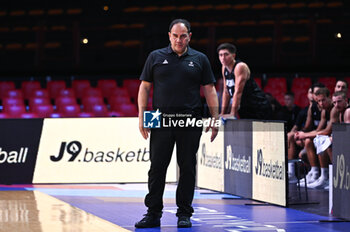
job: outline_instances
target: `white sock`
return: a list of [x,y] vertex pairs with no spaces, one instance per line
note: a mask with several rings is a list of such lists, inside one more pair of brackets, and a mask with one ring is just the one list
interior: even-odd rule
[[288,163],[288,173],[294,175],[294,171],[295,163]]

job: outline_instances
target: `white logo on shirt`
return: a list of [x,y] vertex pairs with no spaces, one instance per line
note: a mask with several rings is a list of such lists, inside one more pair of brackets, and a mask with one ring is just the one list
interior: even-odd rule
[[168,61],[165,59],[162,64],[168,64]]
[[194,67],[194,65],[193,61],[190,61],[188,65],[189,66]]
[[229,87],[233,87],[235,84],[234,80],[232,79],[226,79],[226,85]]

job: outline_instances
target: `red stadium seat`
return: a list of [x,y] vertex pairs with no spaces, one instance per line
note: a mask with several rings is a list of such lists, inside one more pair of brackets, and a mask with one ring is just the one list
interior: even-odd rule
[[0,99],[3,99],[4,98],[4,94],[9,90],[11,90],[15,89],[15,85],[13,81],[0,81]]
[[348,90],[347,93],[348,98],[350,98],[350,77],[346,77],[343,79],[347,82],[348,86]]
[[59,111],[58,111],[60,114],[61,112],[64,117],[78,117],[81,112],[80,106],[77,104],[71,104],[69,105],[63,105],[59,107]]
[[73,80],[72,83],[72,88],[74,89],[76,97],[78,98],[82,98],[83,96],[84,89],[87,88],[91,87],[90,81],[88,80]]
[[83,91],[83,93],[82,98],[87,97],[93,96],[96,97],[102,97],[102,92],[99,88],[95,88],[89,87],[90,88],[85,88]]
[[51,114],[50,117],[53,118],[60,118],[64,117],[62,113],[55,112]]
[[128,90],[129,94],[135,103],[137,101],[138,91],[141,81],[137,79],[127,79],[123,81],[123,87],[124,87]]
[[109,116],[108,114],[108,110],[105,104],[97,104],[90,106],[87,112],[93,113],[96,117],[105,117]]
[[104,102],[102,96],[98,97],[99,96],[87,96],[82,98],[82,103],[84,108],[84,112],[85,111],[89,112],[93,106],[94,107],[96,105],[100,105],[104,104]]
[[124,116],[122,112],[112,111],[110,112],[108,112],[108,116],[111,117],[123,117]]
[[71,88],[67,88],[63,89],[60,89],[56,96],[56,98],[59,97],[63,97],[63,96],[67,97],[71,97],[73,98],[77,97],[75,95],[75,91]]
[[137,108],[135,104],[122,104],[120,105],[116,105],[112,107],[111,108],[112,111],[120,112],[124,115],[122,116],[130,117],[137,116],[138,114]]
[[113,79],[99,79],[97,83],[98,88],[101,89],[103,96],[103,97],[108,98],[111,94],[112,90],[117,88],[117,82]]
[[262,89],[262,81],[260,77],[255,77],[253,78],[254,80],[261,89]]
[[292,80],[291,91],[296,92],[301,89],[306,90],[304,89],[308,90],[311,87],[312,83],[312,81],[310,77],[297,77]]
[[58,110],[61,106],[68,105],[73,105],[77,104],[77,102],[76,98],[68,97],[57,97],[59,98],[55,99],[55,104],[57,107]]
[[38,115],[36,113],[32,113],[28,112],[29,113],[25,112],[27,113],[22,113],[20,117],[21,118],[38,118]]
[[308,90],[311,86],[312,85],[312,81],[311,78],[307,77],[297,77],[292,80],[291,91],[294,93],[295,97],[295,104],[303,108],[309,105],[309,102],[307,96]]
[[23,105],[24,107],[24,100],[20,98],[4,98],[2,101],[2,103],[4,107],[12,105],[21,105],[21,106]]
[[333,94],[336,83],[336,78],[334,77],[320,77],[319,79],[318,77],[318,82],[323,83],[329,90],[332,96],[332,94]]
[[78,117],[86,118],[91,117],[95,117],[95,115],[91,112],[82,112],[78,114]]
[[29,97],[32,98],[36,97],[45,98],[49,99],[50,97],[49,91],[46,89],[36,89],[32,91]]
[[16,98],[23,99],[23,94],[21,90],[19,89],[10,89],[12,90],[8,90],[3,93],[3,98]]
[[35,105],[50,105],[51,103],[49,99],[49,98],[33,97],[29,99],[29,107],[33,107]]
[[47,88],[49,92],[51,98],[55,98],[58,97],[59,93],[61,90],[66,88],[66,84],[65,81],[61,80],[53,80],[48,82],[47,83]]
[[34,105],[30,108],[31,112],[38,114],[37,115],[37,117],[42,118],[50,118],[54,112],[53,106],[51,105]]
[[111,90],[111,92],[109,98],[111,97],[118,96],[126,96],[130,98],[130,96],[128,90],[125,88],[118,88]]
[[0,113],[0,119],[5,118],[9,118],[9,115],[5,113]]
[[22,117],[20,116],[26,112],[25,107],[24,105],[6,105],[8,106],[4,106],[4,113],[8,114],[9,118],[20,118]]
[[41,89],[41,86],[39,81],[23,81],[21,84],[21,88],[24,94],[24,98],[27,99],[29,98],[34,90]]
[[126,96],[111,96],[108,101],[108,102],[111,106],[123,104],[131,104],[131,102],[130,97]]
[[282,105],[284,105],[284,94],[285,94],[287,90],[287,86],[286,79],[283,77],[270,77],[272,78],[268,78],[267,82],[264,88],[264,92],[269,93]]

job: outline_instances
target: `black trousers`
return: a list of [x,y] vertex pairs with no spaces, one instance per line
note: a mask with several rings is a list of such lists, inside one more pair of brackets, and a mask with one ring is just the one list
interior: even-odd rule
[[161,216],[163,207],[163,196],[167,169],[170,162],[174,146],[176,143],[177,153],[177,161],[180,171],[180,172],[176,194],[177,216],[187,216],[191,217],[193,212],[192,203],[195,188],[196,166],[196,154],[199,146],[199,142],[203,128],[164,128],[152,129],[150,139],[150,154],[151,166],[148,175],[148,184],[149,192],[145,198],[145,204],[148,208],[148,213]]

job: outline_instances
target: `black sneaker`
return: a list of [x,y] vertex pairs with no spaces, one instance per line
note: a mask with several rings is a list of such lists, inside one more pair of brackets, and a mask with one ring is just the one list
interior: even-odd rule
[[190,217],[186,216],[179,216],[178,218],[177,227],[180,228],[187,228],[192,227],[192,224],[190,220]]
[[138,222],[135,223],[135,227],[138,228],[148,228],[159,227],[160,225],[160,217],[152,214],[145,214],[143,219]]

